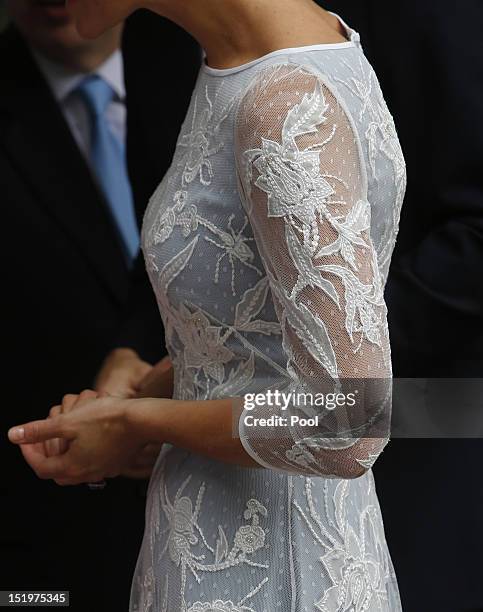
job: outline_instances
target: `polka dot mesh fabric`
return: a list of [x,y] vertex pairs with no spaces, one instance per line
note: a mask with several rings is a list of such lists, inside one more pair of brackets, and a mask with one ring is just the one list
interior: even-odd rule
[[[391,363],[383,293],[405,188],[405,165],[393,121],[374,72],[363,53],[357,33],[347,27],[349,42],[281,50],[239,67],[223,71],[202,66],[169,171],[151,199],[144,220],[141,244],[164,324],[166,341],[175,372],[174,398],[188,401],[233,398],[235,415],[245,398],[277,391],[290,394],[286,415],[320,416],[319,422],[300,421],[284,426],[248,425],[244,417],[266,418],[275,412],[266,406],[244,406],[234,432],[260,467],[248,469],[222,463],[164,444],[150,482],[146,512],[146,529],[132,588],[130,612],[341,612],[347,610],[394,612],[401,610],[395,576],[386,543],[371,467],[388,439]],[[300,405],[300,395],[354,394],[355,404],[324,406]]]
[[[244,203],[270,283],[278,319],[281,323],[284,350],[292,380],[287,392],[303,398],[303,404],[294,400],[279,413],[289,423],[302,408],[312,408],[319,421],[317,427],[281,426],[277,428],[244,426],[247,410],[240,420],[244,447],[263,465],[300,472],[349,478],[361,475],[382,449],[387,439],[390,407],[391,373],[389,342],[382,279],[370,233],[371,214],[359,137],[342,103],[318,75],[295,64],[268,67],[258,74],[241,103],[237,116],[235,148]],[[318,410],[314,400],[330,393],[340,395],[340,407]],[[250,408],[251,419],[268,419],[274,412],[274,405]],[[370,438],[377,431],[379,437]]]

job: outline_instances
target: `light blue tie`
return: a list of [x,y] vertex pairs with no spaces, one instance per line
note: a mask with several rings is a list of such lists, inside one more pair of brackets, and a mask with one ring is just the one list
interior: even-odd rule
[[116,95],[110,85],[99,76],[93,75],[82,81],[77,90],[85,102],[91,121],[91,161],[110,208],[111,214],[124,244],[127,261],[131,265],[139,250],[139,231],[136,218],[131,187],[127,171],[125,148],[124,144],[115,135],[110,128],[105,116],[106,110]]

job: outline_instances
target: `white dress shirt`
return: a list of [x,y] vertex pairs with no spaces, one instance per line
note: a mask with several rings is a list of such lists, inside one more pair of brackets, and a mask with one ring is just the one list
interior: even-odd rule
[[91,140],[90,117],[82,97],[75,90],[83,79],[93,74],[97,75],[110,84],[115,93],[114,99],[108,107],[105,118],[114,134],[124,143],[126,136],[126,118],[124,72],[122,53],[118,50],[111,55],[104,63],[91,73],[83,73],[74,71],[60,64],[51,61],[36,51],[32,50],[33,55],[60,106],[65,118],[80,149],[89,162]]

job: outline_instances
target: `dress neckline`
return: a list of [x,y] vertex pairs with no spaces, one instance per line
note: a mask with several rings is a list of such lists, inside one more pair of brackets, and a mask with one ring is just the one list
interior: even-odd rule
[[336,13],[329,11],[328,12],[337,18],[345,30],[348,40],[344,42],[336,43],[324,43],[286,48],[275,50],[258,58],[234,67],[223,69],[219,69],[208,66],[206,62],[206,52],[202,48],[202,62],[201,69],[207,74],[214,76],[225,76],[239,72],[249,68],[265,60],[282,54],[303,52],[321,50],[325,50],[346,48],[355,47],[360,39],[359,34],[352,28]]

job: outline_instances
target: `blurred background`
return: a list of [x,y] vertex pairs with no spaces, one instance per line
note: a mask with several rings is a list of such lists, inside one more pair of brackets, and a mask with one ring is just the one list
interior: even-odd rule
[[4,5],[3,0],[0,0],[0,30],[1,30],[5,27],[6,23],[6,17]]

